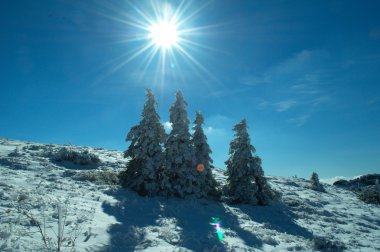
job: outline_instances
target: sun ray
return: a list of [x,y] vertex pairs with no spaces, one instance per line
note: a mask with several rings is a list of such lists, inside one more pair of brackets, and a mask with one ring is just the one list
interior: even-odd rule
[[153,46],[151,44],[147,44],[141,48],[129,57],[118,64],[112,67],[112,69],[108,71],[108,73],[102,78],[104,78],[120,69],[121,68],[126,64],[128,63],[143,53],[147,50]]
[[228,53],[226,52],[213,47],[208,46],[204,44],[195,42],[188,39],[182,38],[181,40],[181,44],[189,46],[189,45],[198,48],[206,49],[207,50],[216,52],[226,54]]
[[128,58],[125,60],[123,64],[125,64],[131,61],[140,55],[153,46],[153,44],[151,43],[149,44],[148,44],[143,47],[139,50],[137,51]]
[[[173,15],[173,19],[178,20],[180,16],[181,17],[183,13],[184,12],[185,12],[188,7],[185,6],[184,8],[185,1],[181,1],[180,5],[177,7]],[[191,2],[188,2],[187,6],[189,6],[189,3]]]
[[101,11],[93,10],[89,10],[93,13],[108,19],[111,20],[116,21],[125,25],[140,29],[145,30],[146,30],[146,24],[139,22],[141,21],[135,20],[129,20],[125,19],[115,16],[108,15]]
[[145,66],[143,69],[143,74],[148,69],[157,53],[158,53],[159,49],[160,48],[154,47],[152,47],[152,49],[147,56],[145,61],[144,61],[141,63],[146,65]]
[[[148,30],[148,26],[152,24],[153,23],[152,18],[151,18],[147,15],[135,5],[134,5],[131,3],[129,3],[132,8],[143,18],[144,22],[147,22],[148,24],[149,25],[145,25],[147,24],[140,21],[138,18],[134,18],[135,20],[133,21],[137,22],[140,22],[143,24],[144,28],[142,29],[147,30]],[[129,17],[133,19],[133,17],[134,16]]]
[[200,63],[183,48],[184,47],[179,46],[177,47],[180,52],[196,66],[210,77],[215,80],[216,78],[212,73],[208,71],[206,67],[205,67]]
[[162,50],[161,55],[161,72],[162,70],[161,79],[161,83],[164,83],[165,71],[166,67],[165,69],[166,61],[166,55],[167,51],[166,50]]
[[188,16],[184,16],[178,21],[178,25],[181,26],[193,18],[197,15],[212,2],[210,1],[205,2],[201,7],[200,7],[194,11],[189,14]]
[[174,67],[178,73],[178,75],[177,75],[181,80],[184,84],[185,83],[185,79],[184,75],[185,76],[182,70],[182,68],[177,59],[176,54],[175,55],[173,52],[172,57],[174,63]]
[[[117,71],[130,62],[139,59],[138,69],[139,78],[149,80],[154,76],[153,82],[162,87],[172,80],[179,80],[184,83],[186,79],[190,77],[188,69],[195,72],[195,76],[202,78],[206,75],[208,79],[216,80],[216,77],[201,63],[200,58],[196,58],[194,52],[199,56],[203,55],[202,50],[211,51],[219,51],[214,47],[198,41],[199,36],[208,36],[213,29],[221,26],[217,24],[189,27],[205,8],[211,4],[210,0],[195,8],[194,2],[181,0],[175,8],[170,2],[148,1],[127,1],[128,13],[118,6],[108,4],[104,4],[106,10],[112,11],[115,15],[109,12],[93,11],[103,17],[125,25],[125,31],[120,34],[120,39],[114,41],[114,44],[123,44],[128,45],[129,54],[118,57],[108,74]],[[154,71],[152,68],[153,62],[158,62],[154,73],[146,75],[147,72]],[[142,43],[136,50],[131,51],[131,45]]]

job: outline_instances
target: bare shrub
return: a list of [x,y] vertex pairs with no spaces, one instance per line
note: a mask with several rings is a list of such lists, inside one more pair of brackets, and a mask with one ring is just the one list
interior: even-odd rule
[[13,151],[8,154],[8,157],[19,157],[23,155],[21,154],[19,149],[17,146]]
[[[37,217],[33,214],[31,210],[25,209],[20,209],[20,212],[29,220],[32,227],[36,227],[41,237],[43,244],[44,248],[48,251],[75,251],[76,241],[79,235],[81,234],[82,228],[79,222],[76,223],[74,227],[67,231],[65,229],[67,225],[67,219],[68,215],[67,206],[63,206],[59,201],[56,206],[57,216],[55,226],[56,224],[56,228],[53,227],[51,221],[47,221],[47,217],[44,215]],[[52,231],[53,235],[50,233],[46,231]]]
[[64,147],[58,151],[54,157],[54,160],[58,162],[64,162],[66,161],[71,162],[78,165],[98,165],[101,161],[98,156],[86,150],[80,152]]
[[332,240],[332,241],[324,237],[314,237],[312,241],[312,249],[325,252],[337,252],[344,251],[345,247],[344,244],[339,241]]
[[0,226],[0,240],[4,241],[1,243],[0,244],[0,250],[6,252],[10,251],[9,252],[13,251],[13,248],[18,248],[18,244],[17,243],[19,239],[19,237],[14,235],[13,226],[12,222],[5,226]]
[[119,184],[118,172],[107,170],[106,171],[100,170],[91,170],[89,171],[83,171],[73,174],[72,178],[78,180],[83,181],[87,181],[91,182],[95,184],[104,185],[104,184],[109,185],[115,185]]
[[95,209],[78,209],[75,204],[71,204],[69,196],[64,200],[46,195],[46,189],[43,185],[41,186],[42,181],[36,188],[31,191],[20,191],[17,196],[12,207],[15,211],[6,222],[12,224],[14,231],[18,232],[18,237],[30,236],[35,234],[40,237],[40,243],[37,243],[36,251],[58,251],[62,252],[75,251],[77,239],[82,233],[83,226],[93,217]]
[[32,144],[32,145],[27,146],[26,148],[30,150],[35,151],[39,150],[43,148],[43,146],[39,145]]
[[380,205],[380,192],[379,187],[375,186],[369,186],[365,187],[360,191],[358,193],[358,197],[363,201],[367,203]]

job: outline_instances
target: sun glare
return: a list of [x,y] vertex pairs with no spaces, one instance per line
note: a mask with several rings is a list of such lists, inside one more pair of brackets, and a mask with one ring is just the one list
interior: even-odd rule
[[175,7],[168,3],[161,4],[157,1],[151,1],[148,5],[136,1],[136,4],[129,2],[129,6],[133,10],[135,14],[129,15],[124,14],[120,16],[120,12],[117,10],[115,15],[106,15],[104,16],[127,25],[128,31],[120,42],[132,45],[136,45],[136,49],[130,49],[125,55],[121,55],[117,60],[118,62],[110,73],[114,72],[133,60],[140,58],[141,62],[140,79],[145,78],[146,74],[151,65],[156,64],[156,69],[154,72],[154,81],[163,85],[167,82],[165,78],[170,71],[171,76],[183,79],[185,75],[184,71],[185,67],[189,67],[197,75],[203,79],[203,74],[213,77],[206,67],[204,66],[196,59],[194,54],[201,50],[208,49],[212,50],[213,48],[193,40],[201,35],[207,35],[207,31],[214,26],[200,26],[194,27],[194,20],[199,14],[208,4],[207,2],[195,9],[194,2],[182,0]]
[[178,33],[176,25],[172,22],[164,21],[160,21],[157,23],[152,25],[149,30],[150,32],[148,36],[152,41],[155,45],[163,49],[169,49],[177,44],[179,40]]

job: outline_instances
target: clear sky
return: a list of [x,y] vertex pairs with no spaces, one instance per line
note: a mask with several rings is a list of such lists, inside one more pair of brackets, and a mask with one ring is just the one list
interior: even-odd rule
[[[230,1],[225,0],[203,1],[69,1],[21,1],[0,1],[0,137],[41,142],[68,143],[125,150],[129,144],[124,141],[128,130],[140,121],[140,115],[145,99],[144,88],[151,88],[156,96],[162,123],[168,122],[168,111],[176,90],[181,90],[189,105],[188,110],[190,121],[194,120],[196,110],[200,110],[205,118],[205,128],[213,153],[214,165],[222,168],[228,157],[229,143],[233,137],[232,126],[243,118],[247,118],[252,143],[263,160],[264,171],[270,175],[310,177],[312,171],[318,172],[320,177],[349,176],[380,171],[380,1],[321,0],[277,1],[264,0]],[[177,13],[178,42],[173,48],[155,50],[157,45],[150,46],[149,27],[166,13],[168,17]],[[163,52],[167,53],[163,64]]]

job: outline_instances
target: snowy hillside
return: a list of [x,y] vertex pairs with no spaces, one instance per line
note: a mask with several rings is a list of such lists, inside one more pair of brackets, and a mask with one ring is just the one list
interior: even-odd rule
[[[47,251],[57,247],[59,241],[63,251],[99,251],[311,251],[317,249],[324,251],[380,251],[380,207],[366,204],[356,198],[355,193],[325,183],[326,194],[308,189],[309,181],[299,178],[267,177],[271,186],[282,194],[282,202],[269,206],[230,205],[206,200],[191,200],[157,197],[151,198],[139,196],[135,193],[121,188],[117,185],[117,172],[123,170],[127,162],[123,157],[122,152],[88,147],[66,146],[23,142],[5,139],[0,139],[0,251]],[[63,153],[68,157],[73,153],[87,154],[85,161],[73,158],[71,161],[59,160],[63,147],[74,152]],[[217,182],[224,183],[225,179],[222,170],[214,169],[213,172]],[[220,228],[218,237],[214,220],[219,220]]]

